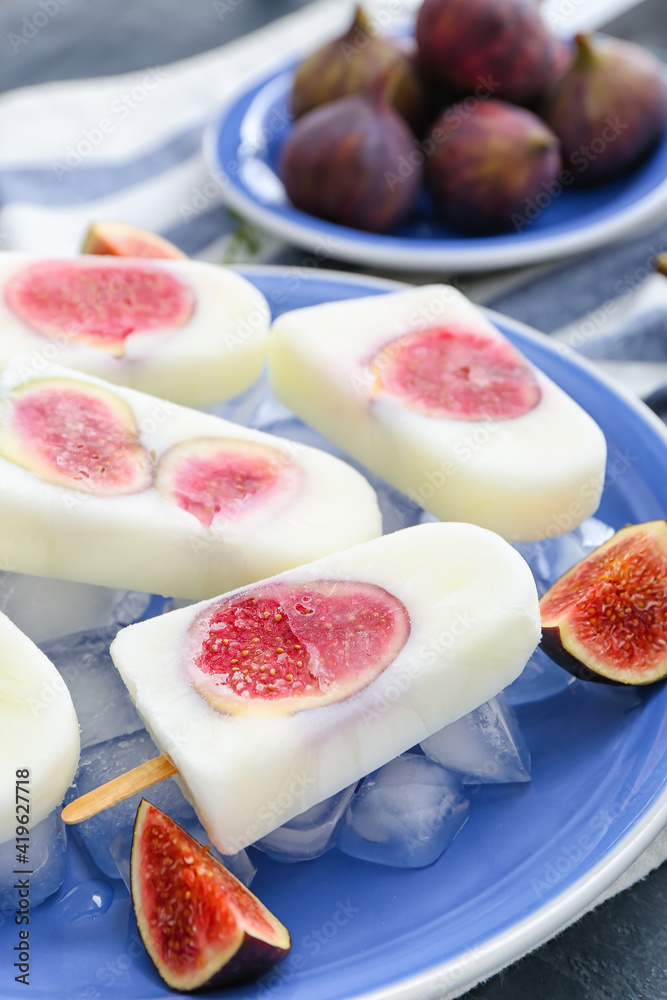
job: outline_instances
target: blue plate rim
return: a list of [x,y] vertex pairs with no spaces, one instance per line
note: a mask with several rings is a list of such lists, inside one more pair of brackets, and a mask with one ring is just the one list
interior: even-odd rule
[[[217,119],[207,126],[202,137],[202,151],[205,162],[219,183],[222,197],[228,206],[270,234],[311,252],[321,247],[323,237],[337,258],[358,264],[414,271],[445,269],[452,272],[467,273],[537,264],[571,255],[577,255],[617,240],[654,219],[656,213],[667,205],[667,178],[625,208],[606,218],[574,227],[568,232],[554,235],[540,231],[520,234],[526,239],[515,245],[493,245],[493,237],[461,238],[460,243],[449,238],[436,247],[420,247],[416,241],[401,237],[369,234],[312,217],[292,208],[293,218],[286,219],[248,195],[235,178],[226,171],[218,155],[218,140],[232,113],[254,91],[258,92],[288,72],[292,59],[250,81],[227,102]],[[485,247],[478,244],[491,241],[492,245]]]
[[[392,986],[358,994],[353,1000],[425,1000],[458,995],[491,976],[548,940],[584,914],[641,855],[667,823],[667,786],[654,803],[635,823],[632,828],[590,871],[521,921],[463,955],[439,964]],[[554,343],[550,337],[521,322],[484,307],[485,314],[492,320],[500,320],[523,336],[562,355],[570,365],[577,367],[608,387],[657,432],[667,446],[667,427],[644,403],[615,379],[598,370],[596,366],[566,346]],[[361,288],[395,290],[413,287],[407,282],[330,269],[321,269],[305,274],[302,279],[358,284]],[[251,280],[253,274],[287,278],[293,275],[293,267],[240,263],[232,268]],[[465,972],[465,965],[469,960],[471,968]]]

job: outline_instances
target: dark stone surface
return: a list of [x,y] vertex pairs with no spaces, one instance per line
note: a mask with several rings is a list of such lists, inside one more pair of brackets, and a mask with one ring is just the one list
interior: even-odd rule
[[[44,81],[118,73],[166,63],[216,47],[305,4],[305,0],[216,0],[181,0],[4,0],[0,4],[0,90]],[[468,1000],[661,1000],[667,997],[667,865],[607,903],[531,955],[467,994]],[[615,20],[608,28],[613,33],[667,51],[667,0],[647,0],[638,8]],[[621,273],[646,251],[632,244],[616,251]],[[504,300],[505,310],[534,321],[525,302],[518,302],[518,297]],[[539,310],[540,294],[531,297]]]

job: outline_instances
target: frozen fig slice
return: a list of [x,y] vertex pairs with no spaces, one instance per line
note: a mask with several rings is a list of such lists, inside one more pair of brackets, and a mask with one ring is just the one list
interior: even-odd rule
[[167,816],[144,799],[139,805],[134,828],[131,859],[131,889],[138,929],[149,956],[169,987],[182,991],[224,986],[257,978],[283,958],[291,948],[289,932],[258,899],[203,847]]
[[84,239],[81,252],[87,254],[142,258],[177,259],[187,259],[187,255],[169,241],[158,235],[140,228],[121,223],[99,222],[92,224]]
[[383,347],[370,365],[377,378],[377,387],[402,398],[407,405],[429,416],[463,420],[506,420],[521,416],[533,409],[540,402],[541,392],[534,374],[517,350],[504,340],[488,338],[481,333],[449,327],[436,327],[411,333]]
[[476,522],[512,540],[535,540],[573,529],[598,508],[604,475],[606,446],[603,433],[582,409],[528,360],[520,356],[502,332],[502,316],[494,322],[450,285],[427,285],[416,288],[284,312],[273,324],[269,345],[269,369],[273,394],[295,414],[353,457],[441,520]]
[[626,527],[618,532],[607,542],[561,577],[541,599],[542,647],[555,662],[582,679],[613,683],[640,685],[652,683],[667,675],[667,521],[660,520]]
[[[467,523],[431,523],[408,528],[338,552],[249,587],[122,629],[111,646],[111,656],[154,740],[178,770],[180,782],[215,846],[225,854],[235,853],[344,788],[493,697],[520,673],[539,640],[539,606],[532,573],[520,555],[497,535]],[[215,690],[215,668],[227,711],[219,711],[200,693],[206,683]],[[310,684],[310,692],[283,695],[277,687],[281,678],[287,691],[300,680]],[[265,673],[268,682],[263,692],[252,678],[252,666]],[[233,689],[236,682],[248,687],[247,693]]]
[[152,460],[138,438],[135,417],[129,405],[117,395],[101,387],[73,379],[55,377],[34,380],[12,391],[5,397],[0,424],[0,455],[48,482],[74,490],[106,496],[136,493],[148,488],[152,481]]
[[279,481],[289,490],[299,480],[299,471],[287,453],[258,442],[219,438],[200,438],[182,442],[169,449],[161,458],[157,469],[156,486],[161,493],[184,510],[194,515],[206,529],[220,515],[229,520],[248,510],[255,501],[274,493]]
[[362,690],[383,671],[403,647],[410,633],[410,618],[403,603],[383,588],[368,583],[325,580],[302,584],[273,583],[220,601],[192,626],[200,649],[190,662],[193,685],[217,710],[230,714],[285,714],[342,700]]
[[134,333],[146,333],[181,327],[189,321],[194,311],[194,296],[190,289],[169,272],[143,264],[122,267],[77,261],[47,261],[35,262],[16,272],[7,282],[5,288],[5,303],[26,325],[45,337],[65,339],[65,343],[86,343],[121,358],[125,353],[127,337]]

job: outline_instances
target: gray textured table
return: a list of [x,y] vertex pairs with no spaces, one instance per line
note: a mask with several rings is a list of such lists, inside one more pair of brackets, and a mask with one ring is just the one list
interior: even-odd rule
[[[163,64],[219,46],[305,4],[303,0],[238,0],[216,10],[213,0],[68,0],[52,0],[50,21],[23,45],[11,37],[25,31],[24,17],[30,19],[38,8],[32,0],[0,0],[0,90],[51,80],[110,74]],[[658,1000],[667,996],[667,865],[631,889],[604,904],[548,944],[467,995],[472,1000],[638,1000]],[[667,52],[667,0],[648,0],[607,26],[610,32]],[[526,319],[525,294],[516,299],[508,296],[498,304],[507,312]]]

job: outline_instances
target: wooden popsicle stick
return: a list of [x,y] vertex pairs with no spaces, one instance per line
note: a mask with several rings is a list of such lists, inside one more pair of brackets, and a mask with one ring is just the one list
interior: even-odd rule
[[177,773],[177,769],[167,755],[161,754],[100,786],[72,801],[62,811],[62,818],[66,824],[74,824],[86,820],[136,793],[145,789]]

